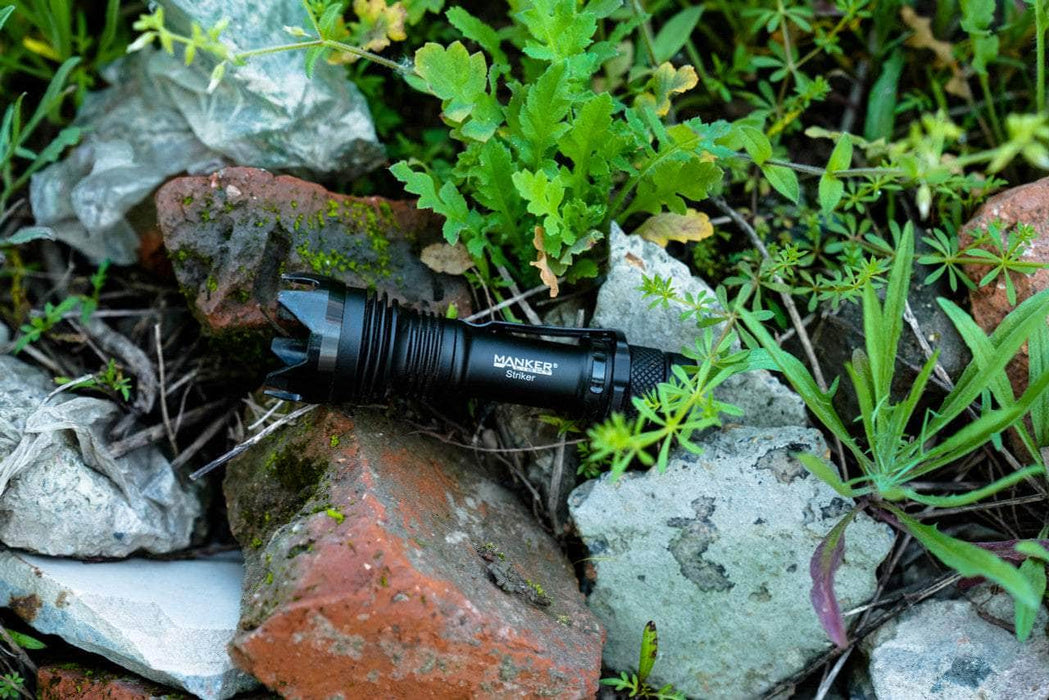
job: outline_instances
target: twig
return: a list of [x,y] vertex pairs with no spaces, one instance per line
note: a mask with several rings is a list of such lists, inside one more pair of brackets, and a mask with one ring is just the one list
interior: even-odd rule
[[285,400],[278,400],[275,404],[258,419],[248,426],[248,430],[254,430],[264,423],[283,406]]
[[[160,440],[166,433],[166,427],[162,422],[146,429],[137,432],[119,441],[110,444],[109,451],[114,458],[119,458],[130,452]],[[192,425],[219,407],[223,406],[228,402],[221,400],[200,406],[185,412],[182,417],[180,425]]]
[[193,480],[197,480],[249,449],[283,426],[308,413],[317,408],[317,404],[308,404],[279,419],[255,435],[242,442],[226,453],[191,474],[189,478]]
[[555,534],[561,534],[561,525],[558,518],[561,485],[563,477],[565,458],[565,448],[567,444],[567,437],[563,435],[554,457],[547,497],[547,510]]
[[[828,388],[809,336],[793,300],[788,292],[779,292],[780,299],[787,311],[800,342],[809,361],[815,381],[822,392],[826,393]],[[721,197],[715,197],[711,199],[717,207],[743,230],[765,260],[770,260],[771,256],[755,230],[744,217],[733,208]],[[844,477],[846,465],[844,449],[840,439],[835,436],[836,449],[839,459],[838,471],[840,476]],[[782,279],[777,273],[773,278],[776,283],[780,285],[784,284]]]
[[166,397],[167,397],[165,372],[165,365],[161,337],[161,330],[160,323],[154,324],[154,337],[157,355],[157,363],[159,379],[159,397],[163,424],[165,428],[169,443],[172,449],[173,454],[178,455],[178,448],[173,427],[170,418]]
[[524,296],[508,271],[502,266],[496,266],[501,277],[508,287],[513,295],[518,298],[519,305],[527,318],[534,325],[542,325],[542,321],[538,315],[525,300]]
[[515,448],[495,448],[481,447],[458,442],[445,437],[438,433],[427,430],[417,430],[409,434],[422,434],[439,440],[449,445],[474,451],[487,453],[502,454],[530,452],[538,452],[546,450],[555,449],[565,446],[580,444],[587,441],[584,439],[569,440],[564,440],[560,442],[541,445]]
[[[927,361],[931,359],[934,352],[924,335],[919,322],[908,300],[905,304],[904,311],[904,319],[910,327]],[[953,381],[938,359],[933,370],[936,375],[947,387],[949,392],[954,386]]]
[[25,651],[14,640],[3,625],[0,625],[0,638],[8,645],[11,650],[28,669],[35,675],[37,667]]
[[466,322],[473,322],[485,316],[491,315],[495,312],[531,297],[549,289],[545,284],[541,284],[498,303],[486,309],[473,314],[463,319]]
[[98,344],[102,350],[120,358],[128,369],[137,378],[136,395],[132,407],[138,415],[147,414],[153,409],[157,393],[157,380],[152,363],[146,353],[124,336],[97,319],[90,319],[86,325],[86,331]]
[[932,517],[941,517],[968,512],[988,510],[1004,507],[1042,502],[1046,499],[1043,494],[1036,494],[998,501],[944,509],[931,509],[911,515],[920,520]]
[[185,464],[209,442],[229,421],[229,414],[224,414],[210,424],[183,452],[173,459],[170,466],[172,470],[176,470],[180,468]]

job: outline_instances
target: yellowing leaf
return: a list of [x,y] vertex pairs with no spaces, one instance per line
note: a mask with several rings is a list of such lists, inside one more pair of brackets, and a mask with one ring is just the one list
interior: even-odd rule
[[46,58],[56,61],[61,61],[61,57],[54,49],[51,45],[43,41],[26,36],[22,40],[23,46],[30,51]]
[[420,259],[427,267],[436,272],[452,275],[461,275],[474,266],[474,262],[467,250],[461,243],[450,245],[446,243],[435,243],[425,247],[421,252]]
[[646,87],[648,91],[638,96],[637,101],[652,106],[658,116],[664,116],[668,114],[671,105],[670,100],[672,95],[683,93],[695,87],[698,83],[698,76],[694,68],[689,64],[676,69],[670,62],[665,62],[655,70]]
[[963,98],[971,98],[971,92],[960,67],[953,54],[953,45],[949,42],[936,39],[931,28],[931,19],[919,16],[912,7],[904,5],[900,10],[901,19],[914,33],[907,39],[906,44],[911,47],[931,50],[936,56],[938,65],[951,68],[953,75],[944,88],[947,92]]
[[544,229],[540,226],[536,226],[533,245],[537,251],[537,259],[528,264],[538,269],[542,282],[550,288],[550,297],[553,298],[557,296],[559,292],[559,287],[557,277],[549,266],[547,255],[544,246]]
[[664,213],[651,216],[637,229],[636,233],[646,240],[665,248],[669,241],[687,242],[694,241],[700,241],[713,235],[713,227],[707,214],[691,209],[686,209],[686,214]]
[[[405,26],[407,12],[400,2],[387,6],[386,0],[354,0],[353,9],[358,18],[357,22],[350,23],[347,41],[365,50],[378,52],[387,47],[391,41],[402,41],[406,39]],[[329,61],[335,63],[351,63],[358,59],[357,55],[335,52]]]

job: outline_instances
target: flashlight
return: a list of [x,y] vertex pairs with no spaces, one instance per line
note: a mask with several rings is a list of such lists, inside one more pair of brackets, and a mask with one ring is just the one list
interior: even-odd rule
[[[633,414],[632,397],[646,395],[672,376],[672,366],[695,364],[683,355],[627,344],[622,331],[535,326],[503,322],[471,323],[401,308],[398,303],[374,292],[347,287],[334,279],[310,274],[284,275],[285,282],[307,288],[281,290],[277,296],[283,319],[296,321],[308,331],[306,337],[278,337],[272,341],[272,350],[286,366],[267,375],[268,395],[284,399],[314,403],[374,402],[394,393],[415,397],[474,398],[543,407],[590,421],[603,419],[615,410]],[[543,336],[575,339],[574,345],[547,340]]]

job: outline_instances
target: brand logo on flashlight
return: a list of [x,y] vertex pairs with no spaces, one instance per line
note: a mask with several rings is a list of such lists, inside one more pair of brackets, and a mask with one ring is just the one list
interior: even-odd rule
[[496,354],[492,365],[496,368],[504,368],[516,371],[539,375],[552,376],[554,367],[554,363],[523,358],[516,357],[509,355],[502,355]]

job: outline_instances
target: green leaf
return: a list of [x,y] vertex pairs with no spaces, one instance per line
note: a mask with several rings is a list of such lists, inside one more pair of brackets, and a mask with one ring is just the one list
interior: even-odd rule
[[836,208],[844,193],[844,183],[831,173],[827,172],[822,175],[819,182],[818,191],[819,199],[821,210],[824,214],[829,214]]
[[[1028,340],[1029,367],[1029,384],[1037,381],[1041,376],[1049,371],[1049,325],[1042,323],[1037,325]],[[1031,406],[1031,416],[1036,444],[1040,446],[1049,445],[1049,391],[1041,395]]]
[[474,231],[476,214],[470,211],[465,199],[452,182],[445,182],[438,191],[438,183],[434,176],[425,172],[413,171],[407,162],[401,161],[390,167],[391,174],[403,183],[407,191],[419,196],[418,207],[431,209],[444,216],[443,234],[448,243],[455,245],[463,231]]
[[847,498],[853,498],[857,495],[854,490],[842,481],[836,470],[823,459],[811,453],[799,453],[794,456],[803,466],[809,472],[832,488],[840,495]]
[[675,213],[684,215],[687,210],[687,205],[683,198],[693,201],[701,201],[707,197],[709,189],[722,180],[722,170],[713,163],[706,161],[696,154],[687,154],[687,160],[661,159],[646,171],[638,185],[636,196],[624,216],[641,211],[651,214],[661,213],[665,207]]
[[484,55],[479,52],[470,54],[461,42],[457,41],[446,48],[436,43],[427,43],[415,53],[415,70],[421,83],[412,84],[443,100],[443,116],[449,121],[456,124],[463,122],[469,117],[479,99],[486,94],[487,66]]
[[737,127],[737,133],[740,138],[744,148],[758,166],[762,166],[772,155],[772,147],[770,141],[763,131],[755,127],[747,125],[741,125]]
[[999,584],[1019,603],[1033,607],[1039,604],[1040,598],[1031,583],[1017,569],[989,551],[939,532],[935,527],[925,525],[907,515],[897,508],[887,505],[883,505],[894,514],[906,530],[912,534],[927,550],[942,562],[965,577],[982,577]]
[[[1016,601],[1014,605],[1015,632],[1018,640],[1023,642],[1028,639],[1033,628],[1041,603],[1035,606],[1029,606]],[[1021,575],[1025,577],[1040,600],[1045,595],[1047,579],[1044,562],[1034,559],[1028,559],[1020,565],[1019,571]]]
[[11,630],[8,630],[8,633],[16,644],[23,649],[28,650],[39,650],[46,649],[47,645],[43,642],[35,638],[28,635]]
[[[329,50],[323,46],[314,46],[307,49],[305,56],[305,73],[308,79],[312,79],[315,66],[318,60]],[[212,78],[213,82],[215,77],[213,74]],[[218,70],[218,65],[215,69]]]
[[528,8],[515,15],[527,28],[531,36],[525,43],[524,52],[530,57],[554,63],[560,62],[583,53],[590,44],[597,27],[598,14],[578,6],[576,0],[533,0]]
[[902,489],[908,498],[924,505],[947,508],[968,505],[979,501],[1029,478],[1044,475],[1043,467],[1036,465],[1027,467],[1006,476],[984,487],[956,495],[946,496],[936,496],[920,494],[911,489]]
[[0,28],[2,28],[7,20],[14,11],[15,7],[11,5],[0,8]]
[[570,89],[565,79],[565,64],[551,64],[533,85],[527,88],[527,94],[520,115],[520,130],[527,144],[522,143],[522,156],[537,169],[545,158],[548,151],[570,127],[565,121],[572,103],[570,96]]
[[683,48],[696,26],[704,10],[703,5],[697,5],[680,11],[668,20],[660,29],[653,41],[653,51],[656,65],[670,60]]
[[639,657],[638,679],[639,683],[644,683],[650,674],[658,655],[658,632],[654,621],[648,621],[645,626],[642,635],[642,639]]
[[836,172],[847,169],[851,166],[853,151],[853,146],[851,136],[847,133],[842,133],[837,142],[828,161],[827,170],[831,172]]
[[478,166],[471,171],[471,176],[476,178],[474,197],[480,204],[498,215],[503,230],[507,232],[515,231],[520,224],[520,217],[523,213],[523,203],[515,188],[512,178],[516,168],[508,147],[499,141],[494,139],[486,142],[480,149],[478,157]]
[[559,249],[550,249],[550,243],[555,243],[563,233],[561,223],[562,219],[559,209],[564,199],[565,191],[564,183],[560,175],[552,179],[543,171],[535,172],[523,170],[512,174],[512,181],[517,191],[527,204],[527,210],[541,219],[547,242],[547,251],[553,255],[559,255]]
[[883,64],[881,72],[870,90],[864,127],[864,138],[869,141],[875,141],[882,138],[888,140],[892,139],[899,81],[904,63],[904,53],[898,48]]
[[[614,155],[607,150],[610,145],[617,150],[616,139],[611,135],[612,117],[614,106],[612,98],[608,93],[603,93],[584,103],[578,111],[569,128],[558,143],[559,150],[574,163],[574,171],[582,178],[595,173],[606,176],[610,173],[607,158]],[[597,153],[605,157],[594,158]]]
[[772,187],[781,194],[793,203],[797,204],[800,196],[800,189],[797,177],[794,171],[786,166],[774,165],[766,165],[761,168],[762,172]]
[[506,55],[501,48],[501,40],[497,31],[487,24],[470,13],[465,9],[459,6],[453,6],[448,9],[445,15],[449,22],[467,38],[477,43],[484,51],[490,55],[494,64],[508,64]]

